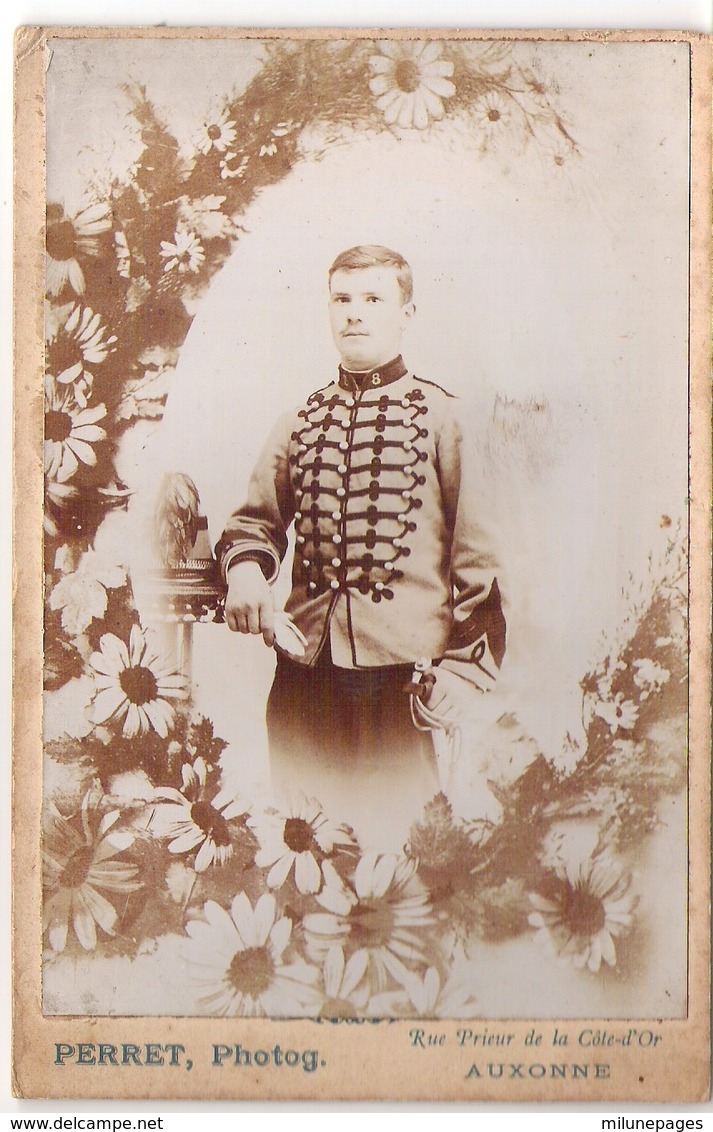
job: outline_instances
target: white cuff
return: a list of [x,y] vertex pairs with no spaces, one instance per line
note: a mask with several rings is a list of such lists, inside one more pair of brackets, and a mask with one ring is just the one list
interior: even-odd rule
[[266,579],[270,585],[275,581],[278,575],[280,563],[276,554],[263,543],[255,542],[241,542],[227,551],[223,558],[221,566],[223,577],[227,584],[228,572],[231,566],[246,555],[261,555],[258,564],[262,567],[263,558],[271,564],[270,576],[266,575]]

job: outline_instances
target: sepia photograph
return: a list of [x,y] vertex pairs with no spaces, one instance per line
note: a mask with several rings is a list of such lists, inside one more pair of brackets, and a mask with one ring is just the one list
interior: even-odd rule
[[[669,1050],[666,1023],[700,1025],[707,968],[691,968],[692,911],[707,835],[691,848],[709,772],[691,708],[693,646],[710,647],[692,624],[692,582],[705,599],[707,521],[690,533],[709,442],[691,431],[696,396],[705,413],[706,328],[692,307],[693,272],[707,267],[692,225],[694,98],[708,80],[709,56],[695,67],[692,37],[526,36],[437,32],[125,33],[30,28],[44,57],[45,185],[44,359],[43,660],[41,815],[41,1013],[56,1068],[85,1060],[68,1020],[173,1020],[160,1063],[135,1044],[132,1063],[180,1065],[181,1019],[231,1020],[210,1045],[222,1093],[242,1095],[239,1069],[282,1065],[255,1022],[312,1026],[286,1057],[281,1096],[308,1089],[327,1043],[398,1042],[404,1056],[441,1043],[458,1063],[447,1094],[490,1098],[537,1028],[551,1048],[529,1051],[527,1096],[623,1096],[641,1068],[642,1095],[699,1099],[707,1085],[707,1046],[690,1055],[690,1084],[651,1072]],[[91,1047],[101,1069],[127,1065],[126,1044]]]

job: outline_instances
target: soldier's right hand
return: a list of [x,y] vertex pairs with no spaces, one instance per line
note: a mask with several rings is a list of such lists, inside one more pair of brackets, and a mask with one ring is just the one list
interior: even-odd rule
[[235,632],[258,634],[262,634],[265,644],[272,648],[275,638],[274,608],[271,589],[258,562],[248,561],[235,561],[230,567],[227,574],[228,588],[225,603],[225,619],[230,629]]

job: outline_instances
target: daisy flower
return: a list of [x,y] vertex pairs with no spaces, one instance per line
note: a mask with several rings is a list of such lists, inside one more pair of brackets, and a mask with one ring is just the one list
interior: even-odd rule
[[64,483],[74,475],[80,463],[91,466],[96,465],[97,457],[92,445],[106,438],[106,431],[96,423],[106,417],[106,408],[103,403],[92,407],[82,407],[77,404],[73,390],[59,387],[55,378],[48,374],[44,383],[45,404],[44,429],[44,472],[49,479]]
[[98,691],[92,705],[92,719],[95,724],[123,721],[123,736],[133,737],[153,729],[163,738],[167,736],[174,719],[174,709],[169,700],[186,696],[186,681],[183,675],[163,667],[157,656],[151,652],[141,629],[136,623],[131,629],[129,647],[114,634],[103,634],[100,643],[100,651],[92,654],[89,661]]
[[453,62],[441,60],[442,46],[439,42],[410,42],[405,40],[378,42],[380,54],[368,58],[374,76],[369,83],[372,94],[376,97],[376,106],[382,111],[386,123],[406,129],[412,128],[425,129],[431,119],[441,119],[444,114],[442,99],[452,97],[457,89],[448,77],[453,74]]
[[233,849],[228,820],[243,813],[245,808],[227,792],[221,791],[208,798],[206,789],[207,765],[200,756],[193,764],[185,764],[182,768],[183,791],[163,787],[153,795],[155,799],[160,800],[152,816],[151,829],[156,837],[170,839],[169,852],[177,854],[198,850],[194,866],[196,873],[204,872],[213,864],[223,865],[233,856]]
[[476,103],[474,110],[476,122],[487,138],[491,137],[506,125],[512,114],[512,108],[507,99],[497,91],[491,90]]
[[162,241],[160,254],[166,261],[163,268],[163,272],[168,272],[176,268],[180,274],[198,272],[205,259],[203,247],[194,232],[178,229],[174,236],[174,242]]
[[141,887],[141,883],[135,880],[138,870],[136,866],[114,860],[117,855],[132,844],[135,836],[128,830],[113,831],[121,812],[115,809],[101,817],[90,805],[90,793],[86,794],[82,804],[80,825],[62,816],[54,806],[50,808],[42,852],[45,890],[43,929],[48,932],[50,945],[55,952],[65,950],[70,924],[82,948],[89,951],[97,947],[97,925],[108,935],[114,935],[119,917],[115,906],[103,893],[114,893],[125,896]]
[[46,233],[46,251],[47,255],[46,272],[47,290],[50,295],[58,296],[67,284],[79,295],[85,291],[85,278],[79,261],[82,257],[99,255],[100,249],[99,237],[110,230],[112,226],[111,205],[105,201],[88,206],[70,218],[65,216],[63,207],[59,204],[49,204],[47,208]]
[[310,953],[319,959],[335,944],[346,945],[351,953],[367,952],[369,964],[370,989],[380,991],[386,988],[390,975],[402,982],[405,970],[404,963],[426,963],[425,930],[435,922],[426,892],[416,874],[415,862],[395,855],[370,852],[361,857],[354,874],[353,888],[345,886],[330,862],[324,862],[323,871],[326,883],[315,899],[326,911],[305,915],[304,922]]
[[105,337],[107,329],[101,325],[101,316],[90,308],[74,304],[65,320],[56,325],[49,320],[47,330],[47,368],[49,372],[58,375],[56,379],[60,384],[73,384],[77,402],[85,406],[87,392],[91,387],[93,379],[91,372],[86,370],[86,365],[98,365],[105,361],[113,345],[117,341],[116,336]]
[[638,717],[638,708],[632,701],[624,700],[622,693],[618,693],[612,701],[599,701],[594,708],[594,713],[605,721],[608,725],[613,735],[620,729],[626,731],[633,730]]
[[194,134],[193,139],[196,148],[206,156],[213,148],[222,154],[235,143],[237,133],[235,120],[229,120],[229,110],[225,108],[218,114],[213,114],[204,120]]
[[544,146],[543,153],[543,159],[550,172],[554,172],[559,177],[568,176],[573,168],[573,159],[577,156],[574,147],[563,139],[556,138]]
[[632,913],[639,899],[628,892],[631,878],[621,872],[610,858],[600,855],[583,862],[571,862],[558,866],[556,871],[557,883],[555,891],[548,897],[530,893],[530,900],[535,910],[529,917],[529,924],[539,929],[536,938],[541,940],[561,958],[580,968],[586,967],[593,972],[599,971],[602,961],[613,967],[616,961],[614,939],[630,927],[633,921]]
[[293,870],[297,888],[302,894],[317,893],[322,886],[321,862],[339,846],[351,847],[355,843],[345,829],[328,820],[314,799],[305,799],[301,806],[292,808],[286,816],[269,814],[254,818],[250,823],[262,846],[256,855],[255,862],[258,867],[270,868],[266,883],[272,888],[280,888]]
[[197,1004],[204,1013],[217,1016],[272,1017],[317,1016],[322,998],[316,985],[319,975],[318,970],[302,961],[287,964],[283,959],[291,936],[292,923],[286,916],[278,918],[275,897],[271,894],[262,895],[253,908],[246,894],[241,892],[233,899],[229,913],[213,901],[207,902],[203,910],[205,920],[190,920],[185,927],[190,938],[184,950],[194,982],[203,990]]

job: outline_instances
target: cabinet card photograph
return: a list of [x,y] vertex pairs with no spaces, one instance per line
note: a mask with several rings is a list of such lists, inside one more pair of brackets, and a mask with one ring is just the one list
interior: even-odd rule
[[15,1072],[18,1095],[87,1097],[699,1101],[708,1097],[708,787],[710,42],[675,33],[244,32],[223,30],[32,28],[17,36],[17,603],[15,753]]

